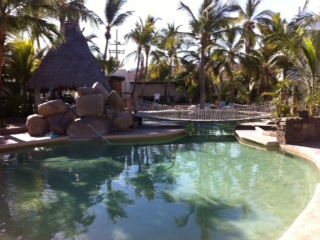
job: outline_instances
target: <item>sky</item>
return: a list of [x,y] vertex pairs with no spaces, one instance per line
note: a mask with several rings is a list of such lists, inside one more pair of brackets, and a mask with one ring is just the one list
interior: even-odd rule
[[[157,28],[162,28],[167,26],[167,23],[173,23],[177,26],[181,25],[180,30],[187,29],[188,21],[187,15],[182,10],[177,10],[180,0],[128,0],[121,12],[130,11],[134,11],[133,15],[128,18],[126,22],[117,29],[112,29],[111,35],[112,35],[108,49],[114,50],[116,40],[124,45],[118,46],[118,50],[124,50],[126,53],[117,55],[121,61],[126,55],[127,55],[135,50],[136,46],[131,42],[125,42],[124,35],[134,28],[135,22],[141,17],[143,21],[149,14],[160,19],[156,24]],[[304,6],[305,0],[262,0],[260,7],[259,12],[266,9],[269,9],[275,12],[280,12],[282,17],[288,20],[292,19],[298,12],[299,7],[301,8]],[[98,28],[85,24],[80,25],[85,28],[85,35],[93,34],[97,35],[95,42],[102,51],[105,47],[105,39],[104,35],[106,27],[101,25],[98,30]],[[86,7],[90,10],[95,11],[105,23],[104,7],[105,9],[106,0],[87,0]],[[196,16],[202,0],[181,0],[184,4],[188,5]],[[320,13],[320,0],[309,0],[308,9],[309,10],[315,13]],[[126,61],[123,67],[127,69],[136,68],[133,56],[130,60]],[[238,0],[238,3],[244,8],[246,0]],[[115,38],[118,34],[118,39]]]

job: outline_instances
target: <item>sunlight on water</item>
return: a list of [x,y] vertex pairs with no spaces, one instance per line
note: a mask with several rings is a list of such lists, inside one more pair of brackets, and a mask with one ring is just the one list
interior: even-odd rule
[[179,140],[165,144],[111,146],[103,142],[86,142],[50,147],[38,147],[0,155],[0,239],[113,239],[117,240],[148,239],[182,239],[187,240],[201,239],[205,240],[214,239],[248,240],[263,239],[267,240],[278,239],[306,206],[312,197],[320,177],[317,168],[307,161],[275,151],[262,151],[239,145],[233,134],[233,126],[227,125],[187,125],[188,136]]

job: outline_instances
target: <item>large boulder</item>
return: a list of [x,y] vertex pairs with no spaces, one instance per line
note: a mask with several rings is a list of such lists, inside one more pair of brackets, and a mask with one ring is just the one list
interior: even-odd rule
[[120,112],[124,112],[125,110],[125,104],[120,95],[114,90],[113,89],[110,93],[110,94],[106,102],[107,104],[112,105],[117,107]]
[[118,108],[112,105],[106,104],[104,108],[104,117],[108,119],[108,120],[112,120],[115,116],[117,116],[119,112]]
[[41,116],[43,115],[36,114],[34,114],[27,117],[27,119],[26,124],[28,132],[30,136],[43,136],[50,132],[49,124],[46,117]]
[[89,95],[86,95],[80,96],[77,98],[76,105],[76,111],[79,116],[79,117],[96,116],[102,116],[104,112],[104,104],[103,95],[99,94],[93,94]]
[[52,100],[38,105],[38,114],[39,114],[44,117],[47,117],[58,114],[62,114],[66,112],[68,110],[69,106],[69,104],[64,102],[61,100]]
[[89,117],[85,118],[78,118],[76,119],[71,123],[69,125],[66,132],[69,137],[73,139],[97,139],[101,138],[101,135],[104,135],[109,133],[108,122],[105,118],[100,118]]
[[109,93],[102,85],[101,83],[97,82],[95,83],[94,83],[92,87],[94,90],[96,94],[102,94],[103,96],[104,101],[106,101],[108,99]]
[[66,134],[66,130],[70,123],[74,121],[77,118],[75,113],[70,109],[65,113],[63,114],[59,114],[48,117],[48,120],[51,132],[57,135],[64,135]]
[[79,87],[76,89],[77,95],[77,96],[90,95],[95,93],[95,89],[94,89],[91,87]]
[[112,123],[114,127],[120,131],[127,130],[131,127],[132,127],[133,123],[133,118],[131,114],[127,112],[121,112],[113,119]]

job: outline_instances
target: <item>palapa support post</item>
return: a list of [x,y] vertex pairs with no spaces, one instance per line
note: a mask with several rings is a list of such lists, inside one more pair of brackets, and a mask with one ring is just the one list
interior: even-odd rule
[[136,94],[134,94],[134,113],[138,113],[138,95]]
[[131,95],[129,94],[126,95],[127,112],[132,113],[132,102]]

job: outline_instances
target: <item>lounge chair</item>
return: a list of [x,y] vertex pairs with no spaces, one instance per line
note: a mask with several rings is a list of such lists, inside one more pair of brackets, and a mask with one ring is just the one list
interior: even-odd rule
[[210,105],[212,104],[209,103],[205,103],[204,105],[204,109],[210,109]]
[[226,102],[224,101],[220,101],[218,109],[219,108],[225,108],[226,106]]
[[235,103],[231,102],[232,103],[228,103],[227,108],[234,108],[235,107]]

